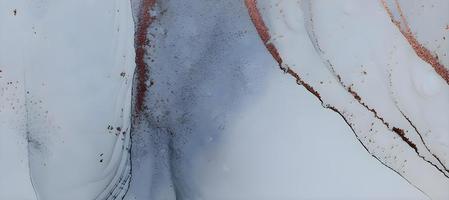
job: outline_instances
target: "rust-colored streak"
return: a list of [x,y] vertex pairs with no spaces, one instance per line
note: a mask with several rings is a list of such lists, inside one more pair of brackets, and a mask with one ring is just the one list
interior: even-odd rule
[[296,72],[289,68],[287,68],[287,73],[294,77],[296,80],[297,84],[301,85],[311,93],[318,98],[321,103],[323,103],[323,102],[319,93],[311,86],[302,80],[298,74]]
[[[400,17],[400,21],[396,20],[393,15],[391,10],[385,0],[380,0],[385,10],[390,17],[391,20],[408,41],[418,56],[423,60],[430,64],[439,75],[449,84],[449,73],[443,65],[439,63],[438,58],[433,56],[429,50],[419,43],[412,33],[411,29],[403,13],[401,6],[397,0],[394,1]],[[425,147],[440,164],[444,169],[444,171],[449,172],[448,168],[444,164],[439,157],[430,150],[423,138],[421,134],[409,118],[401,111],[400,112],[404,117],[415,130],[419,137],[420,137],[421,141]],[[403,139],[405,138],[397,131],[395,131]],[[447,174],[444,175],[449,178]],[[411,143],[407,142],[409,145]]]
[[[448,175],[434,163],[428,160],[423,156],[420,154],[416,144],[412,142],[409,138],[406,137],[405,132],[403,129],[396,127],[390,127],[390,125],[386,120],[385,122],[384,118],[379,115],[375,109],[371,108],[366,104],[363,102],[359,94],[356,93],[352,88],[353,87],[347,87],[347,91],[357,100],[359,104],[366,108],[369,111],[374,114],[374,117],[381,121],[389,130],[397,134],[401,139],[403,141],[413,149],[418,156],[441,172],[445,177],[449,178],[449,175]],[[448,171],[444,165],[436,155],[432,153],[428,147],[426,145],[421,135],[413,124],[409,121],[411,125],[415,128],[416,133],[420,136],[424,146],[425,146],[426,150],[430,152],[434,158],[436,158],[439,163],[443,166],[444,170]],[[339,75],[337,75],[338,79],[340,82],[340,84],[346,88],[345,84],[341,81],[341,79]],[[409,120],[404,114],[403,116],[408,120]]]
[[[286,71],[282,66],[282,60],[275,46],[271,44],[266,45],[270,38],[269,32],[262,19],[256,5],[257,4],[256,0],[244,0],[251,18],[256,28],[258,33],[265,44],[267,49],[278,63],[282,70]],[[353,127],[353,126],[348,120],[342,113],[341,111],[334,107],[327,104],[325,107],[339,114],[351,129],[357,139],[360,143],[371,156],[376,159],[382,164],[396,173],[407,181],[414,186],[411,182],[410,182],[398,171],[394,169],[389,166],[384,162],[370,152],[363,142],[361,141]],[[289,67],[286,72],[292,76],[296,79],[297,84],[303,85],[307,90],[313,94],[323,103],[323,102],[318,92],[309,85],[304,82],[297,73],[292,70]]]
[[147,91],[147,87],[146,83],[149,77],[149,67],[145,61],[146,49],[149,43],[148,34],[148,30],[155,17],[150,16],[150,11],[155,4],[155,0],[142,0],[139,10],[137,24],[136,23],[135,42],[135,51],[136,55],[135,59],[136,65],[136,75],[135,114],[138,115],[144,108],[145,98]]
[[[323,104],[320,94],[312,87],[301,79],[300,75],[291,69],[285,66],[279,53],[277,49],[273,44],[269,43],[271,37],[267,28],[263,20],[257,7],[257,0],[245,0],[245,3],[252,21],[261,39],[264,43],[267,49],[276,61],[278,62],[279,66],[282,70],[296,79],[296,83],[303,86],[310,92],[317,97],[319,101]],[[415,151],[419,157],[420,157],[425,161],[433,166],[445,176],[449,178],[440,168],[431,162],[425,159],[423,156],[419,155],[416,145],[407,138],[403,130],[399,128],[395,127],[390,128],[389,123],[385,121],[382,117],[378,116],[377,112],[373,109],[369,108],[366,104],[363,103],[361,98],[351,87],[347,88],[348,92],[352,94],[355,99],[367,109],[373,113],[374,113],[375,117],[381,121],[387,128],[394,132]],[[348,120],[342,113],[341,111],[334,107],[329,105],[322,105],[338,114],[339,114],[352,130],[356,137],[365,149],[375,158],[384,165],[392,170],[398,174],[405,179],[399,172],[393,169],[387,165],[382,161],[370,152],[357,135],[355,129],[354,131],[353,126]],[[337,75],[337,79],[342,83],[341,79],[339,75]]]
[[257,0],[245,0],[245,4],[248,10],[251,19],[260,37],[267,49],[279,65],[280,68],[295,78],[297,83],[304,86],[307,90],[317,97],[321,102],[323,102],[319,93],[311,86],[302,80],[298,74],[286,66],[283,66],[283,61],[277,49],[270,41],[271,37],[267,27],[264,22],[262,17],[257,7]]
[[280,64],[283,62],[275,46],[269,42],[271,38],[268,29],[265,24],[258,10],[257,5],[257,0],[245,0],[245,3],[248,9],[249,14],[253,23],[254,24],[259,35],[268,50],[276,61]]
[[430,152],[435,159],[437,159],[437,160],[447,173],[449,170],[437,155],[432,152],[424,140],[422,136],[422,135],[418,129],[406,115],[400,110],[400,111],[403,116],[414,129],[418,134],[418,137],[419,135],[421,141],[427,150],[428,151]]
[[396,127],[393,127],[392,130],[394,132],[401,137],[402,140],[404,141],[412,148],[417,152],[418,151],[416,145],[408,139],[405,135],[404,130]]
[[445,80],[449,86],[449,72],[447,68],[439,62],[438,57],[434,56],[431,51],[424,47],[416,38],[413,34],[409,25],[403,13],[401,6],[397,0],[394,1],[400,16],[400,21],[396,20],[395,19],[390,8],[387,4],[385,0],[381,0],[381,2],[388,15],[390,16],[391,20],[397,27],[412,47],[417,55],[423,60],[432,66],[436,72],[441,77]]

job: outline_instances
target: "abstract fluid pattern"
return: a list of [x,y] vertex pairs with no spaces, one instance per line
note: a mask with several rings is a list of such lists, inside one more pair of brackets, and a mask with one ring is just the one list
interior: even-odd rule
[[234,200],[371,199],[382,200],[401,199],[420,200],[424,199],[449,200],[449,49],[449,1],[443,0],[111,0],[54,1],[50,0],[0,0],[0,200]]
[[[352,129],[367,151],[385,165],[395,171],[431,197],[441,200],[448,195],[448,175],[447,164],[449,117],[445,111],[449,105],[449,98],[447,76],[448,70],[442,63],[449,61],[446,55],[439,57],[424,47],[414,36],[398,1],[387,2],[361,1],[341,1],[333,3],[322,1],[263,1],[247,0],[246,5],[261,38],[281,69],[295,78],[298,84],[302,85],[319,99],[325,108],[329,108],[340,114]],[[441,34],[448,34],[440,23],[440,29],[422,28],[418,34],[422,37],[438,36],[444,38]],[[427,13],[423,9],[411,4],[408,11]],[[440,119],[433,119],[436,114]],[[391,6],[395,8],[394,15]]]

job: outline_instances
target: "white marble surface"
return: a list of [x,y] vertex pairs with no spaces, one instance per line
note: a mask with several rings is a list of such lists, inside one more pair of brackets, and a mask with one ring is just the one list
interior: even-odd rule
[[[285,0],[168,0],[100,0],[60,1],[0,0],[0,200],[88,200],[92,199],[159,200],[181,199],[186,200],[300,200],[304,199],[387,200],[445,200],[449,198],[448,157],[449,92],[444,73],[435,69],[436,63],[429,63],[430,58],[417,53],[417,47],[405,33],[408,27],[416,41],[447,70],[448,0],[386,0],[293,1]],[[135,57],[134,34],[143,20],[140,9],[154,3],[154,7],[147,11],[151,29],[142,31],[147,38],[143,62],[147,63],[148,79],[141,83],[139,71],[134,77]],[[142,85],[147,89],[142,110],[136,111],[136,103]],[[257,7],[257,13],[251,12],[251,5]]]
[[0,199],[10,200],[29,199],[54,200],[111,199],[123,196],[129,180],[130,166],[129,158],[131,97],[132,81],[134,69],[134,26],[129,2],[120,0],[110,1],[83,1],[61,2],[19,0],[15,1],[1,0],[0,5],[1,12],[0,23],[0,36],[1,104],[1,152],[0,156],[1,173],[5,174],[1,179]]

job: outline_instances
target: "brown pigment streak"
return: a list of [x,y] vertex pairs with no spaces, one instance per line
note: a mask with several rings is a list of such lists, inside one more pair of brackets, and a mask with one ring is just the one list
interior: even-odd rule
[[[340,83],[343,87],[347,88],[347,90],[358,102],[360,104],[364,107],[369,111],[373,113],[375,117],[376,118],[380,120],[389,130],[393,131],[389,123],[385,121],[383,117],[379,116],[376,110],[372,108],[371,108],[363,102],[360,96],[360,95],[353,90],[352,87],[346,87],[341,80]],[[416,148],[416,145],[415,146]]]
[[268,41],[271,39],[268,29],[263,20],[261,16],[257,7],[257,0],[245,0],[245,4],[248,10],[251,19],[259,35],[266,47],[273,57],[279,64],[281,66],[283,62],[275,46]]
[[295,78],[297,83],[304,86],[305,88],[319,99],[322,104],[323,102],[319,93],[311,86],[302,80],[298,74],[291,69],[283,65],[283,61],[277,49],[273,44],[269,42],[271,38],[269,31],[262,18],[257,7],[257,0],[245,0],[245,4],[248,10],[251,19],[257,31],[265,46],[270,53],[277,62],[280,68]]
[[[394,19],[392,12],[387,4],[385,0],[381,0],[381,2],[388,15],[390,16],[391,20],[396,26],[412,46],[418,56],[423,60],[430,64],[441,77],[449,84],[449,74],[447,70],[443,65],[439,63],[437,58],[432,55],[428,49],[421,45],[413,35],[400,6],[399,1],[395,0],[396,9],[397,7],[399,14],[402,21],[402,25],[405,26],[405,31],[401,26],[401,22]],[[427,145],[418,129],[406,115],[400,110],[401,113],[404,117],[415,130],[419,136],[424,146],[441,165],[444,169],[444,171],[449,172],[449,169],[444,165],[439,157],[433,153]]]
[[[351,86],[348,87],[342,80],[341,76],[336,72],[333,66],[330,61],[331,60],[326,60],[331,72],[333,73],[339,82],[357,101],[361,105],[374,114],[375,118],[379,119],[389,130],[395,133],[407,144],[412,148],[413,148],[417,155],[430,164],[436,168],[445,176],[449,178],[449,176],[442,171],[437,165],[428,160],[423,156],[419,152],[417,146],[410,139],[405,136],[404,130],[396,127],[390,127],[390,123],[387,122],[384,118],[379,115],[375,109],[371,108],[366,104],[362,100],[361,96],[354,91]],[[421,134],[415,129],[427,151],[441,164],[443,168],[447,171],[445,166],[441,162],[439,158],[434,155],[426,145],[423,140]],[[311,30],[317,46],[319,46],[318,41],[314,33],[314,30]],[[387,13],[391,14],[391,10],[387,6],[386,9]],[[381,0],[385,8],[387,2]],[[398,22],[393,22],[398,26],[401,24]],[[313,20],[311,17],[310,20],[313,24]],[[404,21],[405,19],[401,13],[401,15]]]
[[363,142],[361,140],[356,133],[356,132],[352,126],[342,114],[339,110],[332,106],[328,106],[328,108],[332,110],[341,116],[346,123],[350,128],[354,134],[356,138],[363,147],[369,154],[383,165],[397,174],[405,180],[411,185],[418,190],[427,196],[429,195],[416,186],[396,170],[389,166],[381,160],[376,156],[370,152]]
[[[413,34],[410,27],[407,22],[400,5],[397,0],[394,1],[399,13],[402,23],[395,20],[393,15],[385,0],[381,0],[381,2],[388,15],[390,16],[391,20],[396,26],[406,39],[412,47],[417,55],[423,60],[432,66],[435,71],[439,76],[445,80],[448,85],[449,83],[449,71],[444,65],[439,62],[438,57],[434,56],[431,51],[424,47],[416,38]],[[403,29],[401,25],[405,27]]]
[[149,67],[145,61],[146,49],[149,43],[148,30],[155,17],[150,16],[150,11],[155,4],[155,0],[143,0],[139,8],[138,18],[136,27],[135,40],[135,51],[136,55],[135,59],[136,67],[136,82],[135,109],[135,114],[138,115],[144,109],[145,99],[147,91],[147,85],[146,83],[149,78]]
[[[264,43],[267,49],[273,57],[278,63],[281,70],[285,71],[296,79],[296,83],[299,85],[303,85],[307,90],[317,97],[323,106],[339,114],[352,130],[356,137],[362,145],[367,151],[372,156],[384,165],[395,172],[406,180],[412,185],[417,188],[397,171],[388,166],[383,162],[371,153],[362,142],[361,142],[352,126],[348,121],[344,115],[339,110],[332,106],[328,105],[324,106],[320,94],[308,84],[304,82],[296,72],[289,68],[285,69],[283,66],[283,62],[277,49],[273,44],[269,43],[271,37],[257,7],[257,0],[245,0],[245,4],[248,10],[251,19],[260,37]],[[434,164],[423,157],[419,154],[415,144],[405,137],[403,130],[395,127],[390,129],[389,126],[388,122],[385,122],[382,117],[378,116],[377,112],[364,104],[361,100],[360,96],[355,92],[348,89],[348,93],[349,92],[354,95],[354,99],[360,99],[359,103],[372,112],[373,112],[377,119],[381,120],[383,124],[387,126],[390,130],[392,130],[398,134],[406,143],[414,149],[417,155],[440,171],[444,176],[449,178],[445,173]],[[337,77],[342,85],[341,79],[338,74]],[[401,132],[402,134],[403,137],[401,137]]]
[[[329,67],[331,72],[335,75],[341,86],[342,86],[356,99],[358,103],[364,107],[369,111],[374,114],[374,117],[378,119],[391,131],[393,131],[393,129],[391,128],[389,123],[385,121],[383,117],[379,116],[379,115],[375,109],[371,108],[363,102],[361,97],[358,93],[353,90],[351,86],[348,87],[342,80],[340,75],[336,72],[333,66],[330,62],[331,61],[327,60],[327,63]],[[416,145],[412,143],[414,145],[409,145],[413,148],[414,146],[414,148],[417,153]],[[405,139],[404,141],[408,144],[410,144],[411,141],[407,138],[407,142]]]
[[416,145],[408,139],[405,135],[405,134],[404,130],[396,127],[393,127],[392,130],[394,132],[401,137],[402,140],[404,141],[411,147],[416,151],[418,151]]
[[289,68],[287,68],[287,73],[294,77],[296,80],[297,84],[301,85],[307,90],[311,93],[318,98],[318,99],[323,105],[323,102],[319,93],[311,86],[302,80],[298,74],[296,72]]
[[[442,169],[432,162],[426,159],[424,156],[420,155],[419,151],[415,143],[413,143],[410,139],[405,136],[405,132],[403,129],[396,127],[390,127],[390,124],[383,119],[383,118],[379,116],[376,110],[371,108],[363,102],[360,96],[350,87],[347,88],[348,92],[352,94],[355,99],[363,106],[368,110],[374,114],[375,118],[379,119],[389,130],[394,132],[395,133],[407,144],[416,152],[417,156],[421,158],[426,162],[433,166],[434,167],[439,171],[446,177],[449,178],[449,174],[448,176]],[[447,171],[446,167],[442,164],[439,158],[434,155],[426,145],[417,129],[415,127],[415,129],[427,151],[441,164],[445,171]],[[341,80],[340,76],[338,74],[337,76],[341,85],[345,87],[346,87]],[[408,118],[404,116],[407,120],[408,120]],[[412,127],[414,127],[413,124]]]
[[[394,130],[396,127],[391,128],[390,125],[383,117],[379,116],[379,115],[375,109],[371,108],[366,104],[362,100],[361,96],[355,91],[353,90],[351,86],[348,87],[342,80],[341,76],[336,72],[333,66],[330,61],[331,60],[326,60],[331,72],[335,75],[341,86],[347,90],[347,92],[351,94],[358,103],[364,107],[374,115],[374,117],[381,121],[389,130],[398,133]],[[405,137],[401,137],[401,139],[412,147],[418,155],[419,156],[418,150],[415,144]],[[400,131],[404,132],[401,128]]]
[[422,142],[425,147],[432,155],[443,167],[446,172],[449,172],[449,169],[444,165],[439,157],[431,151],[429,147],[428,147],[421,134],[418,130],[417,128],[407,116],[400,110],[400,111],[403,116],[409,123],[414,129],[418,134]]
[[425,160],[424,157],[420,155],[417,146],[410,139],[405,136],[405,133],[403,129],[395,127],[390,127],[390,124],[384,120],[384,118],[380,116],[379,115],[375,109],[371,108],[363,102],[360,96],[360,95],[353,90],[352,87],[346,87],[344,83],[341,80],[340,76],[338,75],[340,83],[343,87],[347,88],[347,90],[358,102],[361,105],[374,114],[375,118],[379,119],[389,130],[394,132],[395,133],[416,152],[419,157],[423,158],[425,161],[430,162],[430,161]]
[[[395,127],[393,127],[392,130],[400,136],[402,140],[404,140],[407,144],[413,148],[418,155],[420,157],[425,161],[436,168],[439,171],[447,178],[449,178],[449,176],[441,169],[435,164],[428,160],[423,157],[424,156],[419,155],[416,145],[408,139],[405,135],[404,131],[402,129]],[[429,151],[433,156],[434,154]],[[438,161],[438,158],[437,159]],[[444,169],[444,166],[443,167]]]
[[[395,133],[406,143],[412,148],[414,149],[414,150],[418,155],[418,156],[422,158],[428,162],[424,157],[420,155],[417,147],[410,139],[405,136],[405,133],[403,129],[396,127],[390,127],[390,124],[384,120],[384,118],[379,116],[376,110],[372,108],[371,108],[363,102],[360,96],[360,95],[353,90],[352,87],[347,87],[347,91],[363,106],[368,110],[374,114],[375,118],[379,119],[389,130],[394,132]],[[340,78],[340,84],[345,87],[346,87],[341,80]]]

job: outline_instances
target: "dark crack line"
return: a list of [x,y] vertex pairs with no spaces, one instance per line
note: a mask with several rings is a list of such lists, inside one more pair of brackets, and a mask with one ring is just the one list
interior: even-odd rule
[[372,153],[371,153],[365,145],[361,140],[352,126],[347,120],[341,112],[334,107],[330,106],[328,108],[332,110],[341,116],[342,118],[352,131],[354,134],[354,135],[358,141],[369,154],[384,166],[396,173],[398,175],[405,180],[412,186],[425,195],[430,199],[430,196],[425,192],[418,187],[416,186],[401,174],[397,171],[393,169],[393,168],[389,166]]
[[[384,118],[379,115],[375,109],[371,108],[363,101],[361,97],[358,93],[353,90],[351,86],[349,86],[343,82],[340,75],[336,71],[329,59],[327,59],[325,63],[328,67],[328,68],[334,76],[339,82],[341,86],[347,90],[354,98],[358,103],[364,107],[369,111],[374,114],[375,118],[379,119],[387,128],[389,130],[395,133],[407,144],[412,148],[413,148],[417,155],[425,161],[432,165],[446,177],[449,178],[447,174],[434,163],[428,160],[420,154],[416,144],[406,137],[404,129],[393,126],[390,125]],[[311,41],[315,41],[314,45],[319,52],[317,52],[323,60],[324,59],[321,55],[325,53],[320,47],[318,40],[315,34],[314,30],[310,30],[308,35]],[[434,155],[424,143],[422,139],[423,144],[428,152],[434,157]],[[313,27],[313,19],[309,16],[311,25],[309,26]],[[439,160],[439,158],[436,158],[445,170],[446,169],[444,165]],[[309,14],[311,14],[311,5],[309,2]],[[422,136],[418,133],[420,132],[416,132],[420,137]]]
[[[398,110],[408,122],[419,136],[421,141],[429,153],[439,162],[446,172],[449,172],[448,168],[445,165],[438,156],[431,151],[424,139],[422,135],[418,129],[413,123],[404,113],[402,110],[397,104],[396,100],[394,100],[395,102],[395,106]],[[389,72],[389,82],[390,86],[392,86],[391,77],[391,72]],[[394,91],[393,93],[390,89],[390,93],[393,95],[394,95]]]
[[39,200],[39,195],[37,190],[35,181],[33,179],[32,175],[31,162],[31,158],[30,154],[32,153],[30,147],[30,142],[31,138],[29,124],[29,110],[28,97],[28,93],[26,87],[27,86],[26,81],[26,71],[24,68],[23,77],[24,99],[25,115],[25,126],[27,147],[27,151],[28,155],[27,154],[28,162],[28,170],[29,174],[28,175],[30,179],[31,185],[33,189],[34,193],[34,197],[35,196],[37,200]]
[[[126,197],[129,190],[131,186],[131,182],[133,177],[133,161],[132,157],[133,139],[133,133],[137,126],[141,124],[142,120],[146,115],[144,111],[145,107],[145,99],[147,91],[147,87],[146,83],[148,79],[149,75],[149,67],[145,61],[146,49],[149,43],[148,38],[148,30],[151,24],[154,20],[154,17],[151,18],[150,11],[154,6],[157,0],[142,0],[139,6],[139,10],[137,14],[137,19],[135,23],[134,45],[136,57],[135,56],[136,69],[134,74],[133,81],[132,95],[133,99],[132,106],[130,114],[131,118],[129,135],[130,143],[128,151],[129,157],[129,167],[130,167],[128,179],[129,179],[126,190],[122,198],[122,200]],[[143,116],[140,115],[144,112]]]
[[[449,73],[443,65],[439,63],[438,59],[432,55],[431,55],[430,51],[420,44],[417,40],[413,35],[406,19],[404,15],[401,7],[398,1],[396,0],[394,2],[399,13],[403,26],[405,26],[405,30],[402,29],[400,21],[396,21],[392,12],[387,4],[385,0],[380,0],[385,10],[389,16],[392,22],[399,30],[407,40],[413,48],[416,54],[423,60],[432,66],[439,75],[449,84]],[[417,128],[407,116],[403,113],[401,109],[398,108],[401,113],[404,117],[415,130],[418,134],[421,140],[426,148],[432,155],[442,166],[447,173],[449,170],[437,155],[433,153],[427,145]]]
[[269,52],[271,54],[278,64],[280,69],[294,77],[296,80],[297,84],[303,85],[306,89],[319,99],[322,105],[323,103],[320,94],[311,86],[301,79],[299,75],[287,66],[283,64],[283,61],[277,49],[273,44],[269,42],[271,37],[267,28],[258,10],[257,5],[257,0],[245,0],[245,4],[248,9],[249,14],[252,21],[257,31],[265,46]]
[[[335,70],[329,60],[327,60],[328,67],[329,67],[332,73],[337,79],[342,87],[344,87],[354,98],[358,103],[364,107],[374,115],[374,117],[381,121],[386,127],[389,130],[395,133],[407,144],[416,152],[417,156],[421,158],[425,161],[433,166],[439,171],[447,178],[449,178],[449,176],[439,167],[434,163],[428,160],[423,156],[420,154],[416,144],[406,137],[404,129],[393,126],[390,126],[390,122],[389,124],[384,118],[379,115],[375,109],[369,107],[362,99],[358,93],[353,90],[351,86],[347,86],[342,80],[340,76]],[[423,144],[431,155],[435,155],[425,146],[427,145]],[[417,133],[421,138],[421,136],[417,131]],[[445,168],[444,166],[443,164],[443,168]],[[438,158],[435,159],[439,160]]]
[[414,129],[418,134],[422,142],[425,147],[432,155],[442,166],[446,172],[449,172],[449,169],[445,166],[437,155],[433,153],[427,145],[420,132],[418,129],[406,115],[399,109],[399,110],[403,116],[409,123]]
[[[248,10],[249,15],[259,35],[265,46],[269,52],[277,62],[281,70],[285,71],[282,60],[276,48],[273,44],[269,43],[271,37],[257,7],[257,0],[245,0],[245,4]],[[323,107],[331,110],[339,114],[342,118],[347,124],[355,135],[357,139],[369,154],[377,160],[383,165],[396,173],[405,180],[411,185],[418,190],[430,198],[428,194],[423,191],[411,182],[396,170],[392,168],[382,161],[372,153],[368,149],[363,143],[357,135],[357,134],[353,127],[342,113],[341,111],[334,107],[329,105],[324,105],[320,95],[317,91],[303,81],[298,74],[289,68],[287,68],[287,73],[291,75],[295,78],[298,85],[301,85],[315,96],[316,96],[321,103]],[[437,166],[436,169],[441,171]],[[447,177],[444,173],[442,174]]]

